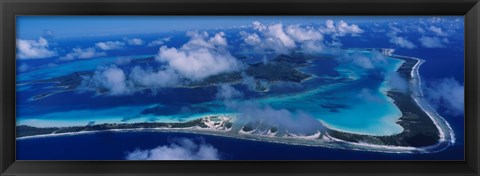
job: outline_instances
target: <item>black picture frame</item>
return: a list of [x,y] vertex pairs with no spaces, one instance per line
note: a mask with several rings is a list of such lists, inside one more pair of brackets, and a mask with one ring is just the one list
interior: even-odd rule
[[[2,176],[25,175],[336,175],[455,175],[470,176],[479,175],[480,163],[480,141],[478,113],[480,66],[478,59],[480,59],[480,4],[478,0],[205,0],[201,1],[189,0],[0,0],[0,10],[1,14],[0,27],[1,40],[0,79],[0,172]],[[465,161],[254,161],[116,161],[15,161],[15,19],[16,15],[464,15],[465,21]]]

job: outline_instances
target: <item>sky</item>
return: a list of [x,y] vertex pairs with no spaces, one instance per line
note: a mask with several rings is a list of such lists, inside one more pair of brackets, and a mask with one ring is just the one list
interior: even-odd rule
[[[354,23],[370,22],[373,17],[377,22],[393,20],[398,21],[404,19],[418,19],[418,16],[319,16],[17,16],[16,22],[17,28],[17,38],[26,39],[34,39],[43,35],[46,31],[50,31],[54,33],[56,37],[61,38],[89,36],[124,34],[147,33],[158,33],[176,30],[194,30],[211,29],[220,27],[245,26],[249,26],[254,21],[261,21],[264,23],[276,23],[281,22],[285,24],[298,23],[314,23],[323,24],[325,20],[330,19],[335,21],[344,20]],[[457,18],[455,17],[445,17],[448,18]]]

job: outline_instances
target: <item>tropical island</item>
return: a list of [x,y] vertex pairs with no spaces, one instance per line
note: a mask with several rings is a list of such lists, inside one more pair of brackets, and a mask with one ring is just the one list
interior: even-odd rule
[[[447,122],[434,111],[425,101],[420,86],[421,82],[418,71],[420,66],[424,61],[420,59],[392,54],[394,50],[390,49],[369,49],[356,49],[354,50],[373,51],[378,51],[386,56],[404,61],[396,72],[402,77],[408,81],[409,87],[408,91],[404,92],[393,89],[387,91],[386,94],[400,111],[402,115],[395,122],[402,127],[403,131],[397,134],[379,136],[353,133],[335,129],[322,124],[313,133],[303,134],[296,133],[275,124],[271,124],[267,121],[257,120],[243,120],[235,118],[235,114],[211,115],[196,119],[182,122],[156,122],[91,124],[84,126],[56,127],[35,127],[24,125],[17,126],[17,139],[33,137],[68,134],[113,130],[150,130],[154,131],[195,133],[264,141],[290,144],[373,151],[399,153],[425,153],[441,151],[453,143],[455,139],[452,131]],[[288,82],[300,83],[312,77],[312,75],[302,72],[298,68],[309,66],[312,59],[301,54],[294,53],[290,55],[280,55],[267,63],[250,63],[244,73],[233,72],[210,76],[202,81],[192,82],[178,86],[188,88],[215,86],[222,84],[239,84],[245,76],[253,77],[257,80],[255,90],[261,92],[268,91],[268,84],[261,83]],[[58,77],[30,82],[24,82],[20,84],[51,83],[62,89],[48,92],[32,97],[33,101],[42,99],[54,94],[77,89],[82,84],[82,77],[92,75],[94,71],[84,71]],[[133,61],[136,65],[154,62],[154,58],[150,57]],[[141,112],[147,114],[155,114],[159,109],[155,107]],[[323,105],[334,110],[344,105]],[[107,90],[98,89],[97,94],[107,93]]]
[[[265,91],[267,88],[260,83],[262,82],[276,82],[280,81],[289,82],[300,82],[313,76],[305,73],[303,73],[295,68],[306,66],[308,65],[308,60],[313,59],[295,53],[291,55],[279,55],[270,62],[266,64],[260,63],[262,62],[248,64],[247,70],[243,74],[239,72],[224,73],[210,76],[203,80],[194,82],[188,82],[183,85],[178,85],[178,87],[185,87],[189,88],[213,86],[221,84],[227,84],[238,83],[246,76],[252,77],[257,80],[255,89],[259,91]],[[32,97],[32,100],[38,100],[49,96],[53,94],[60,93],[66,91],[72,91],[77,89],[82,83],[84,77],[92,76],[95,71],[83,71],[79,72],[75,72],[68,75],[41,80],[20,83],[17,85],[23,85],[47,83],[51,83],[53,87],[60,88],[60,90],[46,92]],[[146,65],[155,63],[155,57],[142,58],[144,59],[133,60],[131,64],[136,65]],[[104,89],[98,89],[96,92],[100,94],[109,91]]]

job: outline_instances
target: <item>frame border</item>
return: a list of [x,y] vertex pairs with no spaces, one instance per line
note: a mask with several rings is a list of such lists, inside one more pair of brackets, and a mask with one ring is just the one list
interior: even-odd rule
[[[0,55],[0,175],[141,175],[301,175],[393,175],[459,175],[470,176],[479,175],[480,163],[480,137],[479,130],[480,124],[478,119],[480,94],[478,94],[478,86],[480,78],[480,64],[478,60],[480,56],[480,5],[479,0],[330,0],[228,0],[206,0],[202,1],[190,0],[103,0],[99,1],[91,0],[0,0]],[[465,161],[255,161],[100,161],[15,161],[15,25],[15,19],[16,15],[464,15],[465,19],[465,94]]]

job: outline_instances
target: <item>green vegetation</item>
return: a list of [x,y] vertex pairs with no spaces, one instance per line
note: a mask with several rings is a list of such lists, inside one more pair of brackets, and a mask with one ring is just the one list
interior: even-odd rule
[[[387,136],[376,136],[356,134],[348,133],[330,129],[328,130],[328,134],[333,137],[343,140],[353,142],[361,142],[373,144],[384,145],[407,146],[419,147],[424,146],[432,145],[438,142],[439,138],[439,131],[428,115],[421,109],[410,95],[410,92],[405,93],[394,91],[388,91],[387,95],[393,99],[395,104],[403,114],[396,123],[403,127],[404,131],[398,134]],[[404,58],[399,58],[406,61],[397,71],[402,76],[408,80],[412,79],[410,74],[413,67],[418,61],[414,59]]]
[[[295,56],[284,55],[280,55],[271,61],[266,63],[260,62],[261,63],[250,64],[248,68],[245,71],[246,76],[250,76],[258,80],[264,80],[268,82],[284,81],[287,82],[300,82],[312,76],[311,75],[298,71],[296,68],[309,65],[306,59],[303,55],[295,54],[291,54]],[[224,83],[231,83],[240,82],[243,78],[242,73],[238,72],[231,73],[225,73],[211,76],[199,82],[192,83],[188,85],[193,87],[214,85]],[[266,88],[257,82],[257,90],[264,91],[268,88]]]
[[17,137],[33,136],[38,135],[51,134],[55,133],[56,134],[76,132],[89,131],[98,131],[116,129],[126,129],[149,128],[185,128],[197,126],[202,127],[208,127],[203,123],[203,119],[196,119],[189,121],[185,122],[173,123],[161,123],[157,122],[147,123],[148,122],[142,123],[134,123],[130,124],[126,123],[121,123],[117,124],[117,123],[108,124],[108,123],[89,126],[62,127],[42,128],[27,126],[25,125],[17,126],[16,131],[17,131],[16,136]]
[[[288,82],[300,82],[312,76],[311,75],[298,71],[297,68],[308,65],[308,60],[313,59],[298,53],[293,53],[290,55],[281,55],[266,63],[260,63],[250,64],[243,72],[248,76],[255,78],[257,81],[256,90],[260,91],[264,91],[268,90],[268,85],[261,84],[258,80],[269,82],[283,81]],[[22,84],[50,83],[54,84],[54,86],[62,90],[42,93],[33,97],[33,100],[38,100],[59,92],[70,90],[74,90],[81,85],[84,77],[92,76],[95,71],[83,71],[81,72],[75,72],[71,74],[63,76],[42,80],[24,83]],[[187,85],[179,85],[177,86],[194,87],[203,87],[227,83],[239,83],[243,80],[242,72],[233,72],[229,73],[224,73],[215,75],[208,77],[201,81],[196,82],[192,82]],[[135,65],[145,65],[146,63],[155,62],[154,58],[151,57],[142,59],[132,60],[130,64]],[[100,94],[108,92],[108,90],[99,87],[96,91]]]

